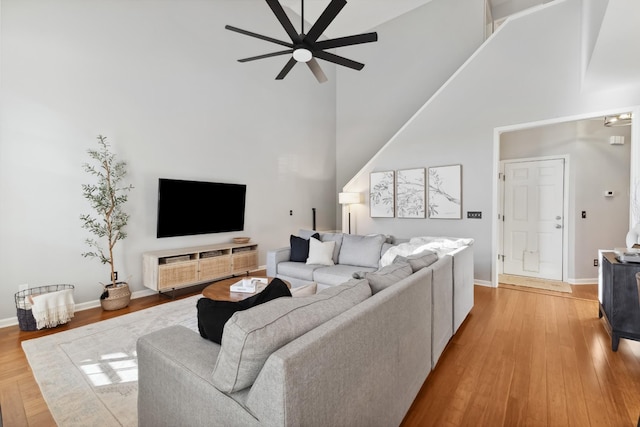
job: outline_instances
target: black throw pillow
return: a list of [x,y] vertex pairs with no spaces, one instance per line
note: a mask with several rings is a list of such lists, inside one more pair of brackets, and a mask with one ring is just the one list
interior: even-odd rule
[[274,278],[263,291],[244,300],[236,302],[214,300],[207,298],[202,298],[197,301],[197,311],[198,329],[201,336],[221,345],[222,336],[225,323],[229,320],[236,311],[241,311],[280,297],[291,296],[289,289],[285,283],[280,279]]
[[[290,257],[290,261],[299,262],[306,262],[309,255],[309,240],[298,236],[290,235],[290,244],[291,248]],[[310,237],[320,240],[319,233],[315,233]]]

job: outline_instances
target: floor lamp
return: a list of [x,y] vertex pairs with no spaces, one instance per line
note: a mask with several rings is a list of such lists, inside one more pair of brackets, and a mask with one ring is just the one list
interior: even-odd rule
[[361,194],[353,192],[340,192],[339,195],[339,204],[343,205],[347,205],[348,209],[348,233],[351,234],[351,215],[350,204],[357,204],[361,203]]

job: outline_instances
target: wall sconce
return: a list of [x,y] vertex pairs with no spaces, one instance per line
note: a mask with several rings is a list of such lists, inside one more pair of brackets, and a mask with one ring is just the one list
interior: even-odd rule
[[348,209],[348,233],[351,234],[351,214],[350,205],[355,204],[360,204],[362,201],[360,193],[352,192],[342,192],[338,194],[339,198],[339,204],[343,205],[347,205]]

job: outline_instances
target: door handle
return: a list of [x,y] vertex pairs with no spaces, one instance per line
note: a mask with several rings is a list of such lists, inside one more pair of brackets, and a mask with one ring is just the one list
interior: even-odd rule
[[555,220],[556,219],[557,220],[561,220],[561,216],[556,216]]
[[561,229],[562,227],[562,225],[558,224],[556,224],[555,227],[557,229]]

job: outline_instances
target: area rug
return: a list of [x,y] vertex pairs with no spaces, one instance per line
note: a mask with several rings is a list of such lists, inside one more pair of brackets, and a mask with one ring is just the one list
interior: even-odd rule
[[197,317],[196,302],[201,296],[197,295],[74,329],[22,342],[22,346],[39,387],[52,415],[58,426],[137,426],[137,365],[136,340],[140,336],[171,325],[181,324],[197,332]]
[[572,293],[571,286],[566,282],[521,276],[513,275],[500,274],[498,278],[499,283],[522,286],[568,293]]

